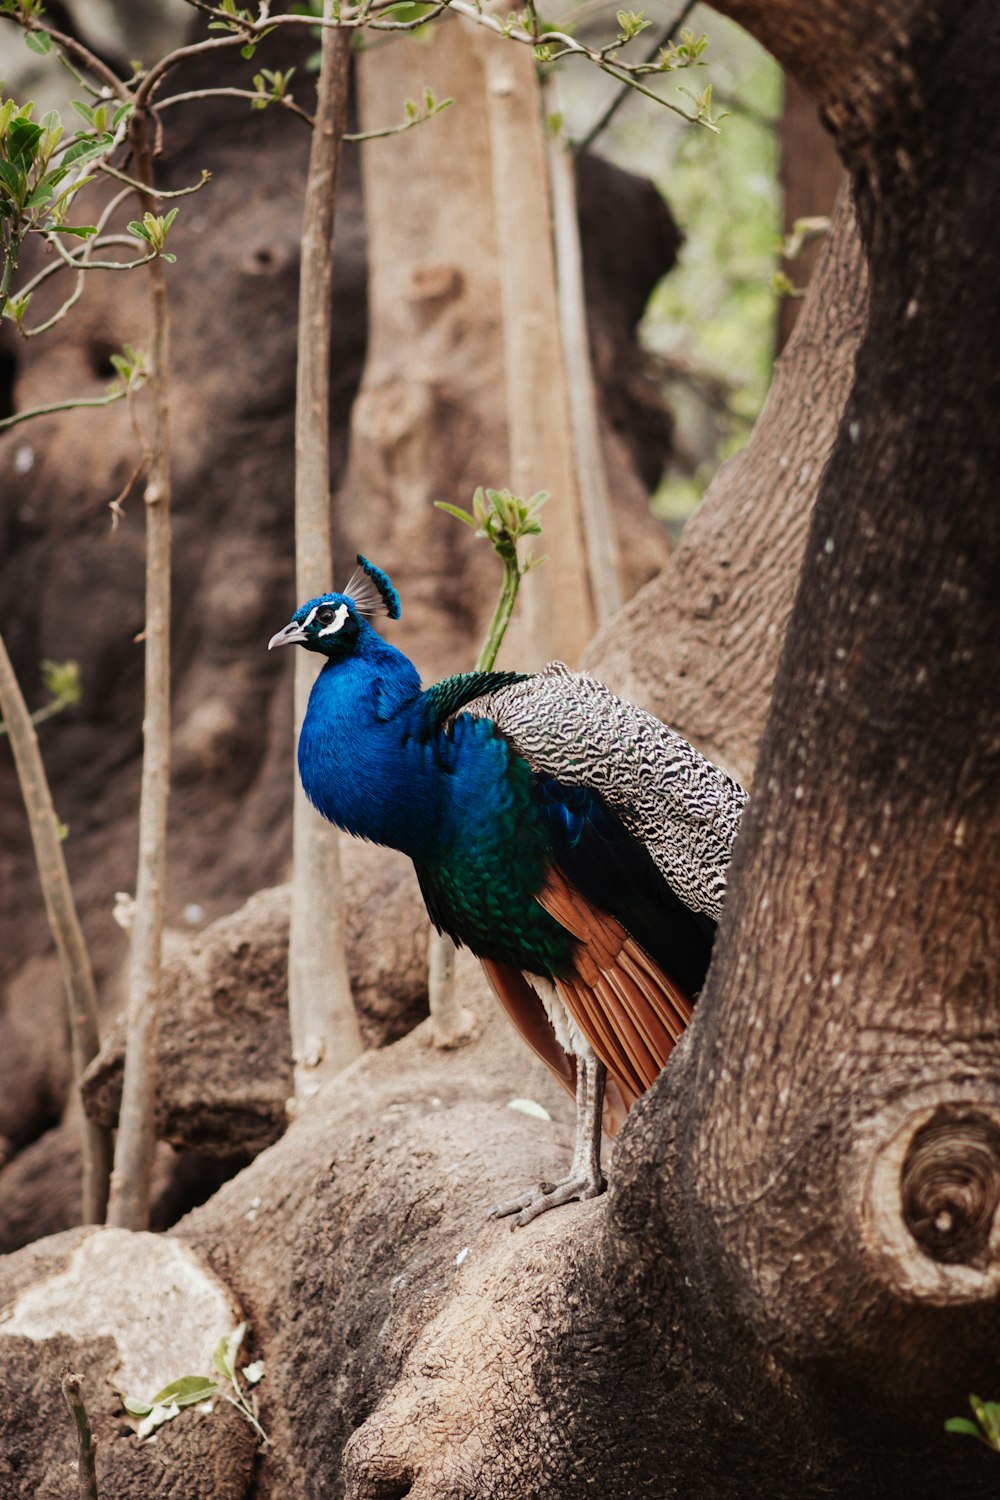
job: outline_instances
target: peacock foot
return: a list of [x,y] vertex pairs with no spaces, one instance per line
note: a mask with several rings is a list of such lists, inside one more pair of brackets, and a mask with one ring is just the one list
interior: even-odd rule
[[497,1219],[513,1215],[512,1230],[526,1225],[543,1213],[568,1202],[581,1201],[595,1197],[604,1192],[607,1184],[603,1174],[572,1174],[556,1184],[543,1182],[512,1199],[496,1205],[489,1210],[488,1218]]

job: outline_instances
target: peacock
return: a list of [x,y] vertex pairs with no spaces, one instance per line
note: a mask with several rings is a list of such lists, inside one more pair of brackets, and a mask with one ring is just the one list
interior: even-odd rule
[[467,672],[423,688],[415,665],[368,623],[372,616],[401,617],[400,597],[386,574],[362,555],[344,591],[304,602],[267,648],[298,644],[327,658],[313,686],[299,738],[298,769],[306,795],[323,816],[348,833],[402,850],[412,860],[432,923],[478,956],[498,997],[524,1038],[577,1100],[576,1139],[570,1172],[557,1184],[541,1183],[489,1211],[520,1226],[556,1205],[599,1195],[606,1185],[601,1168],[602,1126],[615,1135],[631,1105],[654,1081],[689,1020],[708,967],[733,843],[748,796],[740,785],[661,721],[614,695],[594,678],[554,662],[539,673]]

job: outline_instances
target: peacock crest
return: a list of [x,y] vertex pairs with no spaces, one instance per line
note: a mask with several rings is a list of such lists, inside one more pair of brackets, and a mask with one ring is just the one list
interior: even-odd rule
[[357,554],[357,566],[343,590],[343,595],[351,600],[357,613],[361,615],[372,616],[385,613],[391,620],[399,620],[401,613],[401,604],[399,596],[386,573],[361,554]]

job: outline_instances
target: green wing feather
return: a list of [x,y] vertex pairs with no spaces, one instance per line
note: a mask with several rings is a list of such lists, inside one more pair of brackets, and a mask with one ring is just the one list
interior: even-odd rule
[[439,727],[469,703],[489,693],[526,680],[530,674],[511,672],[474,671],[451,676],[427,688],[423,696],[430,711],[430,718],[435,727]]

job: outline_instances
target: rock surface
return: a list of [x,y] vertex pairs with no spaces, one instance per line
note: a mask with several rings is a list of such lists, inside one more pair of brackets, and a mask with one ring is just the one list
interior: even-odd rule
[[121,1404],[121,1393],[148,1399],[181,1375],[212,1375],[212,1350],[242,1319],[231,1293],[188,1246],[161,1236],[92,1227],[62,1234],[0,1261],[0,1491],[7,1500],[61,1500],[77,1491],[75,1429],[60,1388],[61,1375],[71,1370],[83,1376],[83,1394],[96,1444],[99,1494],[127,1500],[185,1496],[185,1500],[239,1500],[247,1491],[257,1441],[250,1425],[218,1397],[211,1413],[189,1408],[157,1430],[154,1439],[139,1442]]

